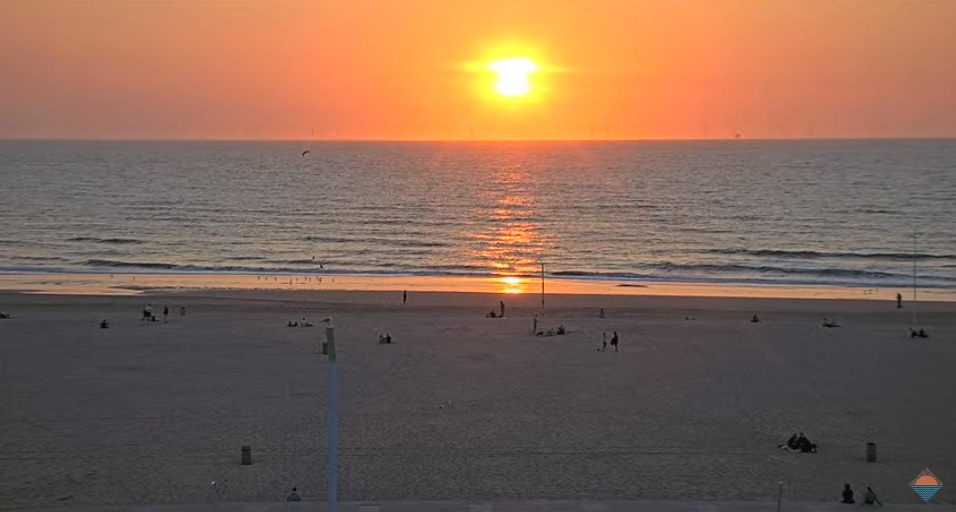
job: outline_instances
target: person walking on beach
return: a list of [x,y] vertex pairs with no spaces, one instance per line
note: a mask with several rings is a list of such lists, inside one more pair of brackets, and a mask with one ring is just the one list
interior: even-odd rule
[[538,321],[538,317],[536,313],[533,319],[533,334],[535,334],[537,333]]
[[618,335],[616,331],[613,331],[613,335],[611,339],[611,344],[614,348],[616,352],[619,351],[618,344],[619,346],[619,340]]
[[897,293],[896,296],[897,304],[897,308],[900,309],[902,308],[902,297],[901,293]]
[[168,319],[169,311],[168,305],[164,305],[163,315],[163,319],[164,323],[167,323]]
[[607,338],[606,331],[602,333],[602,351],[606,351],[607,347]]
[[153,312],[151,304],[148,304],[143,310],[143,320],[147,325],[151,322],[152,318]]
[[404,290],[403,293],[403,305],[407,303],[407,290]]
[[500,301],[500,313],[499,317],[504,317],[505,313],[505,305],[503,301]]

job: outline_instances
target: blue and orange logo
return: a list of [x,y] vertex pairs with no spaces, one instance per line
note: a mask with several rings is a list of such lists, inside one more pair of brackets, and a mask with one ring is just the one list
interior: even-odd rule
[[939,490],[942,486],[942,482],[926,467],[910,484],[911,488],[927,503]]

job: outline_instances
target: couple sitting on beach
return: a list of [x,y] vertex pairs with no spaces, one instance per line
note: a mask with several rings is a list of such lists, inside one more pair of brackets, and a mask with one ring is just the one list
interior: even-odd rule
[[839,323],[834,319],[829,319],[825,317],[824,316],[821,326],[825,327],[830,328],[840,327]]
[[911,328],[910,329],[910,337],[913,338],[928,338],[929,336],[925,331],[924,329],[920,328],[918,331]]
[[817,449],[816,450],[817,445],[815,443],[811,443],[807,437],[800,431],[799,435],[795,432],[785,444],[778,445],[778,448],[785,449],[783,450],[797,451],[804,453],[816,453]]
[[289,320],[287,324],[287,327],[311,327],[314,325],[310,323],[304,318],[301,321],[301,322]]
[[563,325],[559,325],[558,329],[550,329],[546,331],[542,331],[536,332],[536,336],[548,336],[565,335],[566,331]]
[[12,315],[8,313],[4,313],[0,312],[0,319],[12,319],[13,317]]
[[386,333],[385,335],[379,335],[379,344],[390,344],[392,343],[392,339],[390,335],[391,334]]

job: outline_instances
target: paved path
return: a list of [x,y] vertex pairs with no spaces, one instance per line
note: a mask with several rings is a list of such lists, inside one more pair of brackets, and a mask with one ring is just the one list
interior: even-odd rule
[[[596,501],[531,500],[525,501],[472,502],[458,501],[341,502],[337,508],[337,512],[739,512],[776,512],[776,504],[771,502],[716,501],[712,502],[682,501]],[[237,512],[327,512],[326,502],[301,502],[297,503],[233,503],[114,507],[87,507],[77,506],[62,508],[22,509],[16,512]],[[881,507],[848,506],[837,503],[813,502],[783,502],[781,512],[845,512],[855,510],[879,510],[883,512],[956,512],[956,505],[943,505],[914,503],[910,504],[891,504]]]

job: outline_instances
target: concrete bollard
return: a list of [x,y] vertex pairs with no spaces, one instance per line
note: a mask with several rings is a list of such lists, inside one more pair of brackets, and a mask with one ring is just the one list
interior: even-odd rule
[[241,449],[241,465],[252,465],[251,449],[251,445],[243,445]]
[[866,442],[866,462],[872,463],[877,461],[877,447],[876,443],[872,442]]

